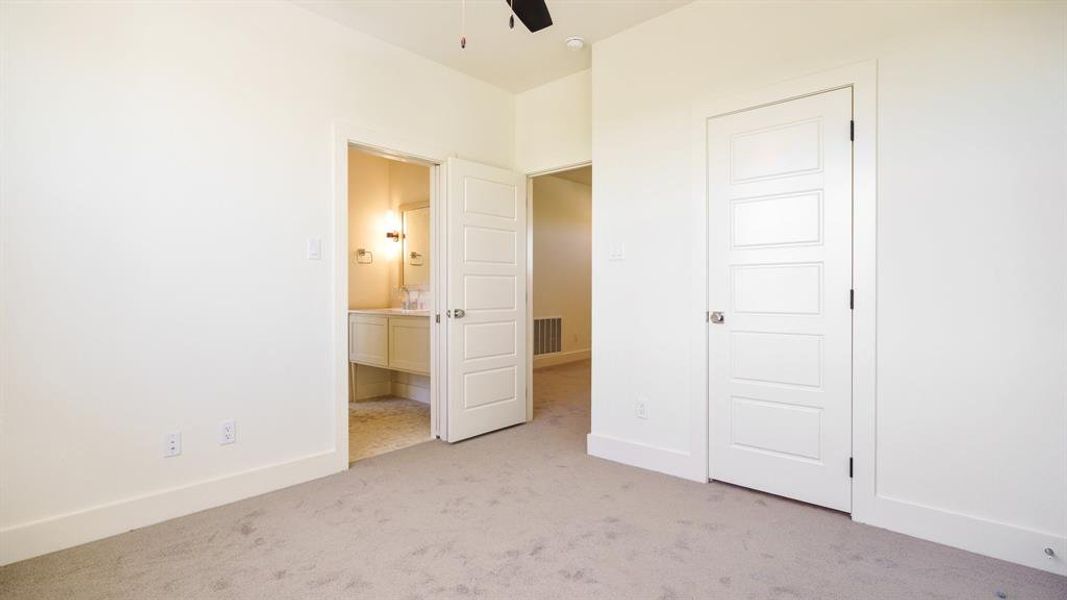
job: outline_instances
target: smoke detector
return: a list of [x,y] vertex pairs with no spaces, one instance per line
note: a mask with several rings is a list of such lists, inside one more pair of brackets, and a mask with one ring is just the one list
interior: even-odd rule
[[568,37],[565,41],[566,48],[572,51],[580,51],[585,47],[586,43],[583,37],[577,36],[571,36],[573,37]]

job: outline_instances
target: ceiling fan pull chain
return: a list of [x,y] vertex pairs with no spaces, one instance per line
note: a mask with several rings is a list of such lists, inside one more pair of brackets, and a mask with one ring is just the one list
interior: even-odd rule
[[467,41],[465,34],[466,1],[467,0],[461,0],[461,34],[460,43],[461,49],[465,49]]
[[516,0],[508,0],[509,6],[511,9],[511,14],[509,18],[509,28],[514,30],[515,22],[515,17],[514,4]]

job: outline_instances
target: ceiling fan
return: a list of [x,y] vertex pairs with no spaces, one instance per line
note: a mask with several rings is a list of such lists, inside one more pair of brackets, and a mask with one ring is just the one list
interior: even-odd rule
[[511,8],[513,13],[509,19],[509,26],[514,29],[514,19],[517,15],[520,20],[527,28],[531,33],[539,31],[552,25],[553,21],[547,7],[545,0],[504,0]]
[[[509,27],[514,29],[516,15],[531,33],[544,29],[554,24],[546,4],[545,0],[504,0],[512,10],[509,19]],[[461,9],[462,19],[460,45],[461,49],[465,49],[467,40],[465,33],[466,0],[462,0]]]

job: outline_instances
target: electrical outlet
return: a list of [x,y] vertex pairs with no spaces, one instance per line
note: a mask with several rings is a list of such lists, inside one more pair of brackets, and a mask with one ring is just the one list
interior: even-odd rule
[[635,404],[635,417],[642,419],[648,419],[647,406],[647,399],[643,397],[639,397]]
[[181,447],[182,445],[180,432],[173,432],[175,433],[170,433],[165,436],[165,440],[164,457],[173,457],[181,454]]
[[221,423],[219,438],[219,444],[222,445],[232,444],[236,442],[236,425],[234,420],[228,420]]

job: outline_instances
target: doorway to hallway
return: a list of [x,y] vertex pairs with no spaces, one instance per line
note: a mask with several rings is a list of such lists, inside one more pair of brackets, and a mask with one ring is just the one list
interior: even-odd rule
[[[530,177],[530,301],[531,305],[530,342],[535,399],[550,398],[556,393],[551,389],[541,390],[538,386],[567,382],[567,394],[588,398],[589,371],[591,360],[591,276],[592,166],[586,166]],[[535,402],[536,411],[541,402]],[[580,391],[574,388],[584,386]]]

